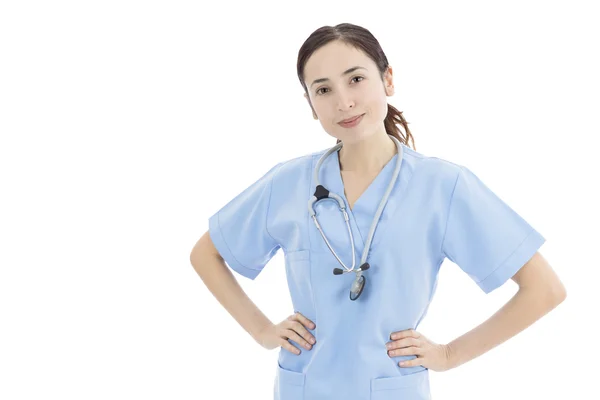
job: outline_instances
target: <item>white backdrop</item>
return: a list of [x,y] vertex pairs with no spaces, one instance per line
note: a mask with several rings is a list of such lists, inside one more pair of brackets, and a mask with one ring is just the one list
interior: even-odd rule
[[[332,146],[336,143],[313,118],[296,75],[296,55],[305,38],[319,26],[350,22],[368,28],[380,42],[394,71],[396,94],[387,100],[405,114],[419,152],[467,166],[548,240],[540,250],[564,282],[569,296],[560,306],[511,340],[458,368],[442,373],[430,372],[433,399],[468,399],[593,398],[597,396],[598,346],[598,223],[598,125],[599,94],[598,25],[592,1],[550,2],[520,0],[496,3],[471,1],[437,2],[232,2],[202,4],[194,1],[4,2],[0,5],[0,234],[0,399],[230,399],[234,398],[271,399],[278,351],[263,350],[216,301],[188,262],[192,246],[208,228],[208,217],[277,163]],[[487,296],[455,265],[446,259],[442,267],[438,290],[419,330],[436,342],[448,342],[486,320],[518,290],[512,281]],[[274,323],[293,313],[280,251],[255,282],[236,275],[242,287]]]

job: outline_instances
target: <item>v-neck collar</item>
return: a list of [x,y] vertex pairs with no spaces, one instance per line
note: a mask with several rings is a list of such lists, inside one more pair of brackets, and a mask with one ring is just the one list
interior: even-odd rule
[[[398,153],[395,154],[381,170],[355,202],[353,209],[350,209],[348,200],[345,194],[345,189],[341,173],[339,159],[339,150],[331,154],[331,170],[333,174],[331,185],[331,189],[341,197],[346,205],[346,209],[349,216],[349,221],[355,237],[355,242],[358,260],[362,255],[374,217],[385,192],[389,184],[397,161]],[[375,244],[376,232],[384,225],[395,210],[397,203],[394,198],[394,190],[391,191],[390,197],[384,208],[377,224],[371,247]],[[400,174],[395,186],[397,186],[401,178]]]
[[[351,208],[345,193],[345,187],[340,169],[339,154],[339,149],[333,153],[333,164],[335,179],[335,187],[334,191],[340,195],[344,199],[349,213],[353,213],[357,211],[357,207],[363,208],[369,206],[369,209],[373,207],[372,214],[373,216],[378,207],[384,192],[390,182],[391,176],[397,160],[398,156],[397,152],[384,166],[368,186],[355,201],[353,207]],[[377,194],[381,185],[383,185],[383,192]],[[384,177],[388,180],[381,182]],[[366,201],[367,205],[363,205]]]
[[[350,228],[353,233],[357,264],[361,258],[372,222],[380,202],[387,189],[397,161],[398,153],[388,162],[356,201],[351,211],[345,194],[343,180],[341,175],[338,151],[335,151],[326,158],[321,166],[320,179],[322,185],[327,189],[339,195],[346,206]],[[407,169],[408,165],[405,160],[406,156],[406,148],[402,143],[404,155],[398,177],[380,217],[376,227],[370,248],[369,255],[374,250],[385,235],[385,232],[403,200],[401,194],[406,188],[412,174],[411,168]],[[321,240],[317,229],[313,230],[314,240]],[[315,168],[318,158],[314,158],[313,169]],[[327,235],[327,229],[324,225],[325,230]]]

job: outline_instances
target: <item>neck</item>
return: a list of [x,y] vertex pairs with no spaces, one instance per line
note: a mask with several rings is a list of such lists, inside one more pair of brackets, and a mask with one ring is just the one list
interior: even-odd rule
[[397,152],[396,144],[385,131],[383,134],[374,134],[363,140],[357,142],[347,143],[344,142],[342,147],[339,151],[340,171],[350,172],[371,173],[378,173],[394,156]]

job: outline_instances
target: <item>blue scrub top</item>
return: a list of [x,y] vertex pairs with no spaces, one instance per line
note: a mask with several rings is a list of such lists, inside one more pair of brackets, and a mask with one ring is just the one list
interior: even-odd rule
[[[423,366],[401,367],[397,363],[416,356],[389,357],[385,346],[392,332],[408,329],[418,329],[436,290],[439,268],[446,257],[456,264],[487,294],[509,279],[529,260],[545,241],[544,237],[494,193],[468,168],[436,157],[426,156],[402,144],[404,152],[400,172],[377,226],[367,260],[372,268],[364,272],[367,284],[357,301],[349,300],[349,291],[356,274],[333,275],[333,269],[341,267],[323,240],[308,213],[308,200],[314,193],[313,171],[319,159],[328,149],[279,163],[209,218],[209,232],[215,246],[229,267],[248,279],[255,279],[279,249],[283,249],[287,279],[294,311],[300,312],[316,324],[315,330],[308,329],[317,340],[311,351],[290,340],[302,352],[299,356],[279,347],[278,365],[274,369],[274,399],[279,400],[327,400],[348,399],[359,400],[430,399],[429,370]],[[322,164],[319,176],[322,185],[341,196],[346,204],[355,243],[357,269],[373,217],[391,179],[398,154],[388,162],[350,210],[345,194],[339,166],[339,153],[334,151]],[[336,201],[322,200],[316,204],[317,218],[333,248],[348,268],[353,265],[347,228]]]

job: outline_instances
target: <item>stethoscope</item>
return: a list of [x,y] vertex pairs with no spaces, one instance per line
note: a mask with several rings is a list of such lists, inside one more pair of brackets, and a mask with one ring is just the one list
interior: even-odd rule
[[[344,269],[336,268],[333,271],[334,275],[340,275],[351,272],[355,272],[356,276],[350,290],[350,299],[354,302],[361,294],[365,285],[366,279],[362,272],[370,268],[370,264],[366,262],[373,236],[381,214],[399,174],[400,169],[403,156],[403,150],[400,141],[392,135],[388,136],[395,142],[398,152],[398,156],[392,178],[381,201],[373,219],[366,244],[362,254],[360,267],[355,270],[355,249],[352,231],[349,222],[349,218],[344,200],[338,195],[330,191],[323,186],[319,184],[319,171],[322,164],[329,155],[338,150],[343,146],[343,141],[337,144],[326,152],[319,160],[314,171],[314,180],[316,184],[316,189],[314,194],[308,202],[309,213],[324,240],[331,252]],[[349,233],[352,253],[352,267],[348,268],[342,261],[331,246],[322,229],[318,222],[314,206],[319,201],[327,198],[336,200],[342,213]]]

